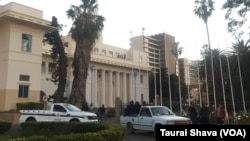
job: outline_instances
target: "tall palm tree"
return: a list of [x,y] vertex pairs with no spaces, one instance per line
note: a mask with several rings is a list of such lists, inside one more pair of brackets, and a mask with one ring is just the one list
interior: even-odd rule
[[242,75],[246,75],[245,76],[244,78],[246,79],[248,78],[246,74],[248,74],[249,68],[248,70],[247,64],[248,66],[249,55],[250,44],[250,40],[246,40],[248,41],[246,42],[242,39],[243,40],[238,39],[237,42],[233,43],[231,49],[232,51],[228,52],[230,53],[234,56],[231,56],[234,58],[232,62],[233,70],[234,70],[233,72],[234,74],[237,73],[236,69],[237,70],[238,68],[238,75],[240,80],[241,91],[242,95],[243,109],[245,113],[246,111],[245,97],[244,93],[243,80],[244,82]]
[[97,15],[98,5],[97,0],[81,0],[82,4],[78,6],[72,5],[71,6],[69,10],[67,12],[68,17],[72,19],[73,20],[73,24],[70,30],[71,37],[75,40],[76,44],[73,61],[72,63],[74,79],[73,80],[70,99],[70,103],[74,104],[79,107],[81,107],[81,104],[86,103],[86,82],[88,74],[89,65],[91,57],[91,52],[94,45],[99,37],[100,33],[103,29],[104,25],[103,23],[105,19],[104,18],[103,16]]
[[[195,15],[202,19],[204,21],[206,28],[208,41],[208,45],[211,55],[211,64],[212,74],[213,90],[214,96],[215,98],[215,93],[214,80],[213,63],[213,61],[211,47],[209,32],[208,27],[208,19],[212,14],[214,10],[214,2],[211,0],[195,0],[195,6],[193,11]],[[214,103],[216,106],[216,99],[214,99]]]
[[[176,58],[177,62],[176,60],[178,67],[178,73],[179,71],[178,78],[178,84],[179,88],[178,86],[179,92],[179,96],[180,104],[179,102],[180,106],[180,111],[182,114],[182,99],[181,90],[180,75],[179,60],[178,62],[179,56],[180,55],[181,55],[183,51],[183,47],[179,47],[179,42],[175,42],[173,46],[172,53]],[[176,71],[176,67],[175,65],[175,69]]]

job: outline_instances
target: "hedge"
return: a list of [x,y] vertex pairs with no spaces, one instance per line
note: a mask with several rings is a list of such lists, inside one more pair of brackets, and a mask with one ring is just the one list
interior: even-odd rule
[[16,103],[17,110],[43,110],[44,108],[44,104],[40,102],[19,102],[21,103]]
[[[72,133],[66,134],[65,133],[59,134],[52,136],[48,137],[50,136],[33,135],[33,136],[22,137],[10,139],[10,141],[123,141],[123,139],[125,135],[125,128],[122,127],[117,125],[108,125],[100,123],[78,123],[78,125],[75,123],[70,123],[67,125],[71,124],[73,124],[68,127],[71,129],[72,129]],[[88,131],[81,126],[87,125],[85,127],[93,131]],[[35,126],[37,127],[41,127],[45,125],[47,123],[41,123],[44,125],[40,126]],[[95,130],[100,127],[100,129],[103,129],[96,132]],[[57,124],[56,123],[52,123],[54,124],[53,127]],[[51,132],[56,131],[51,129]],[[66,125],[68,123],[64,123],[62,124]],[[94,127],[94,126],[98,126],[99,127]],[[29,128],[24,129],[25,130]],[[83,128],[84,130],[84,131],[82,130]],[[82,131],[84,132],[79,132]],[[79,126],[80,124],[80,128]]]
[[10,129],[12,125],[12,123],[10,122],[4,121],[0,121],[0,134],[2,134],[10,130]]

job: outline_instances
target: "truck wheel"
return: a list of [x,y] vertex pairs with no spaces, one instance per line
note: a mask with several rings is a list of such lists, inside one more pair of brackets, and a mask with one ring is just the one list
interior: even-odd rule
[[36,120],[32,117],[31,117],[27,119],[26,122],[36,122]]
[[127,126],[127,133],[130,134],[134,134],[135,133],[135,129],[134,129],[132,124],[130,123],[128,123]]
[[71,119],[70,122],[81,122],[77,119]]

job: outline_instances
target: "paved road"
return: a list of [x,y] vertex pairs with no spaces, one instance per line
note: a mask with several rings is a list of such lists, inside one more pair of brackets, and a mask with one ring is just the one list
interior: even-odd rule
[[126,133],[125,136],[124,141],[155,141],[155,135],[154,137],[153,133],[145,132],[139,131],[141,132],[137,131],[136,130],[135,134],[131,135]]

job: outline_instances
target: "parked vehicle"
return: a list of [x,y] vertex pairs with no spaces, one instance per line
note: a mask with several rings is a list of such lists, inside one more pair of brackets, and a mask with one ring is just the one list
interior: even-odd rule
[[160,124],[161,125],[183,125],[192,124],[192,122],[190,119],[190,118],[179,116],[178,116],[174,113],[167,107],[163,106],[142,106],[140,109],[140,110],[139,114],[132,116],[134,115],[130,115],[126,116],[122,115],[120,118],[120,124],[125,127],[126,127],[128,133],[131,134],[135,133],[136,129],[137,130],[151,131],[154,132],[155,130],[156,125]]
[[19,121],[20,123],[25,122],[45,122],[60,121],[71,122],[75,121],[80,122],[98,122],[98,119],[96,114],[94,113],[83,111],[73,105],[65,103],[53,103],[49,108],[48,110],[21,110],[19,111],[20,113]]

